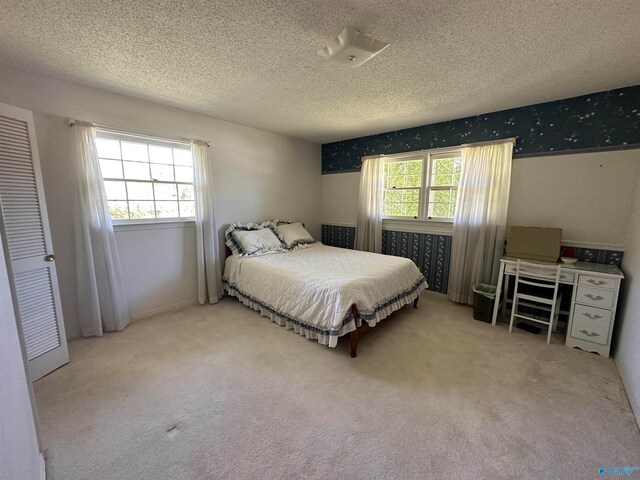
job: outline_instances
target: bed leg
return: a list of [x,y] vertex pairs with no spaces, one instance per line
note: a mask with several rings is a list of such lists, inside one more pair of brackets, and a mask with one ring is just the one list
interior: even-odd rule
[[419,298],[418,296],[413,302],[413,306],[415,310],[416,309],[418,308],[418,304]]
[[350,350],[351,358],[353,358],[357,357],[357,347],[359,336],[359,334],[357,330],[353,330],[355,331],[350,332]]

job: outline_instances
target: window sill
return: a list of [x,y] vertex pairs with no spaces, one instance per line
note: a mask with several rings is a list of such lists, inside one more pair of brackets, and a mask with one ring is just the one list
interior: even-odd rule
[[142,221],[124,221],[113,223],[114,232],[131,231],[154,230],[159,229],[171,229],[190,228],[195,226],[195,220],[189,219],[170,219],[168,220],[158,220],[150,221],[146,220]]
[[442,235],[447,235],[451,236],[453,231],[453,221],[435,220],[427,220],[395,218],[384,218],[382,224],[384,230],[409,232],[414,233],[422,233]]

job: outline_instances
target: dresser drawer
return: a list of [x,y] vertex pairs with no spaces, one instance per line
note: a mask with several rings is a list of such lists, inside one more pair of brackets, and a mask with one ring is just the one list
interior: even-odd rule
[[575,301],[577,303],[595,306],[605,308],[613,308],[614,291],[580,285],[577,287],[577,291]]
[[574,338],[603,345],[608,345],[608,337],[612,316],[612,311],[583,305],[576,304],[575,307],[570,335]]
[[617,286],[618,279],[614,278],[603,277],[587,275],[579,275],[579,285],[583,285],[600,288],[607,289],[615,290]]

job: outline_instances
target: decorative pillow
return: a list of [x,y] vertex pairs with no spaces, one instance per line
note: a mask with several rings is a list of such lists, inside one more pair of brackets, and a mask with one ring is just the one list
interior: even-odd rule
[[280,251],[283,251],[283,245],[276,233],[272,222],[265,222],[261,224],[232,224],[225,232],[226,243],[234,255],[254,255]]
[[300,222],[295,222],[289,223],[280,221],[276,221],[277,226],[275,228],[277,235],[284,245],[286,249],[292,249],[317,243],[316,241],[308,232]]

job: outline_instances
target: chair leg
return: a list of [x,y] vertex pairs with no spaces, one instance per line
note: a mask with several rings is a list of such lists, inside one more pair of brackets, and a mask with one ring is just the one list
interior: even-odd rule
[[554,303],[551,310],[549,321],[548,331],[547,338],[547,344],[550,344],[550,341],[554,323],[555,318],[556,304]]
[[513,324],[516,312],[517,312],[518,302],[516,294],[516,292],[514,292],[514,296],[512,300],[512,308],[509,327],[509,333],[512,333]]

